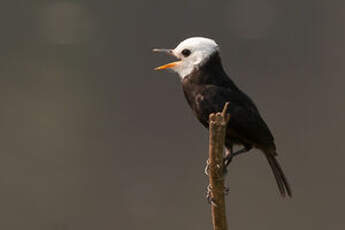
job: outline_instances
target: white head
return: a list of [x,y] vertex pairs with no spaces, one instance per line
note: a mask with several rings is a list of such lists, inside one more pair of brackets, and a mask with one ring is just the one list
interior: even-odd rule
[[180,59],[179,61],[167,64],[156,68],[156,70],[167,69],[171,69],[179,74],[182,80],[186,76],[190,74],[193,70],[198,68],[208,60],[210,56],[218,50],[218,46],[214,40],[206,38],[200,37],[193,37],[187,39],[183,41],[174,49],[154,49],[155,52],[159,52],[163,51],[168,53]]

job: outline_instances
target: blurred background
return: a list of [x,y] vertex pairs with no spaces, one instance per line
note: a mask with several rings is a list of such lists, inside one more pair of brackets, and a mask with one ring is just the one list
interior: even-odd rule
[[344,230],[345,157],[344,138],[345,118],[345,64],[345,6],[343,0],[326,1],[316,0],[236,0],[215,2],[210,0],[186,1],[160,1],[156,0],[136,1],[54,1],[2,0],[0,10],[0,95],[1,115],[0,124],[0,229],[13,230],[25,229],[29,230],[158,229],[211,229],[210,208],[205,198],[208,179],[203,173],[208,152],[208,133],[194,117],[184,98],[177,75],[166,72],[154,72],[152,68],[165,63],[171,58],[152,54],[151,48],[174,48],[181,40],[193,36],[205,36],[215,39],[220,46],[225,68],[237,84],[254,99],[276,138],[280,160],[290,180],[294,193],[293,199],[281,199],[269,167],[262,155],[254,150],[232,162],[227,184],[231,191],[227,198],[230,229],[314,229]]

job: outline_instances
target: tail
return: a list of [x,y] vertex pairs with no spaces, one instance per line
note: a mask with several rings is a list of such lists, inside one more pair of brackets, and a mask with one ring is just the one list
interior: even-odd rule
[[265,155],[270,165],[275,178],[282,197],[286,197],[287,194],[290,197],[292,197],[292,192],[290,186],[286,177],[284,174],[282,169],[279,163],[276,158],[276,152],[265,152]]

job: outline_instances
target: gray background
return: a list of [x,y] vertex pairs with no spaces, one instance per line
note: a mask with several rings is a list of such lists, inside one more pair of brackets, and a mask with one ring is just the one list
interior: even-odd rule
[[292,184],[294,199],[281,200],[268,165],[262,155],[254,151],[235,160],[231,166],[230,175],[227,179],[231,192],[227,199],[230,229],[325,229],[340,230],[345,228],[344,211],[345,199],[344,148],[345,108],[344,93],[345,55],[345,8],[344,1],[273,0],[189,1],[176,0],[172,1],[151,0],[141,1],[26,1],[2,0],[0,8],[0,109],[0,230],[29,230],[148,229],[211,229],[209,206],[204,197],[208,182],[203,173],[208,150],[208,134],[195,119],[185,101],[177,75],[165,72],[155,72],[151,69],[172,59],[150,53],[153,47],[173,48],[183,39],[195,35],[215,38],[221,47],[224,65],[236,83],[254,99],[275,135],[281,162]]

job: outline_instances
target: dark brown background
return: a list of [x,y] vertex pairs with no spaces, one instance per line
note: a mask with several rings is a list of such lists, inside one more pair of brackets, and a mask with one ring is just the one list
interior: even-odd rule
[[344,133],[345,123],[344,78],[345,70],[344,1],[273,0],[191,1],[148,1],[26,1],[2,0],[0,10],[0,108],[0,230],[26,230],[161,229],[211,229],[209,206],[204,198],[207,179],[203,174],[208,148],[208,134],[194,118],[184,99],[177,75],[165,72],[154,72],[151,68],[167,62],[170,58],[150,53],[153,47],[173,48],[180,41],[191,36],[205,36],[213,38],[220,44],[225,67],[236,83],[254,99],[275,135],[281,161],[293,187],[295,197],[291,200],[281,200],[269,168],[262,155],[254,151],[233,161],[228,180],[232,191],[227,199],[230,229],[269,229],[340,230],[345,228],[344,212],[345,174]]

